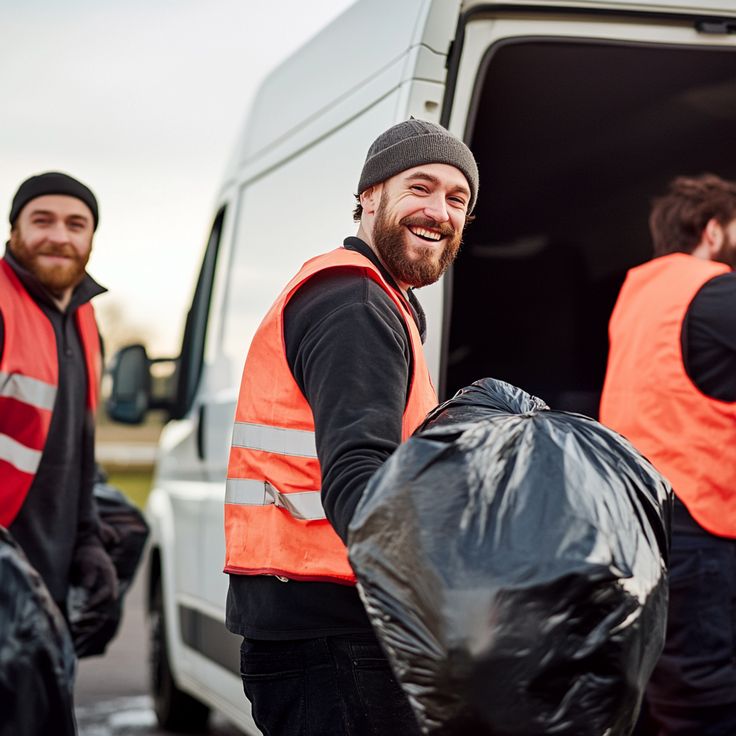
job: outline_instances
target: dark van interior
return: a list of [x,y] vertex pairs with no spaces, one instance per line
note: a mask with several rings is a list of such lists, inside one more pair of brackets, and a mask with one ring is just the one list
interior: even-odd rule
[[647,221],[650,203],[674,176],[710,172],[736,179],[736,54],[732,48],[674,47],[610,42],[530,39],[498,44],[488,51],[480,74],[466,137],[478,160],[482,179],[476,220],[466,231],[464,247],[446,283],[453,304],[445,329],[444,397],[485,375],[503,379],[543,398],[552,407],[596,416],[607,358],[607,322],[627,269],[652,257]]

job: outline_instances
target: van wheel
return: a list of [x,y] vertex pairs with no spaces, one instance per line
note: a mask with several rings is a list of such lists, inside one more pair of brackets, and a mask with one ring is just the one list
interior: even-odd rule
[[161,728],[169,731],[182,733],[201,731],[206,729],[210,711],[208,707],[177,687],[170,668],[166,642],[166,627],[161,586],[159,582],[154,593],[150,615],[150,663],[151,689],[156,717]]

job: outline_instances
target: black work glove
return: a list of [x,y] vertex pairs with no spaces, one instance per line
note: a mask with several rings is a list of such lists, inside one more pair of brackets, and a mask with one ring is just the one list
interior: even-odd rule
[[100,519],[98,527],[98,536],[102,542],[105,549],[107,550],[119,544],[121,540],[120,534],[118,532],[113,526]]
[[89,595],[87,603],[87,608],[93,608],[118,598],[118,581],[115,568],[109,556],[101,546],[93,545],[80,546],[75,550],[72,565],[72,582],[87,590]]

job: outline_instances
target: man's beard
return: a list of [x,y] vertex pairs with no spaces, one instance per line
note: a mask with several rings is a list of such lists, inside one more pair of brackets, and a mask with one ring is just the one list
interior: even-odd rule
[[728,265],[732,270],[736,270],[736,243],[730,238],[728,230],[724,226],[724,240],[718,253],[713,260]]
[[[89,259],[90,251],[81,256],[70,244],[51,244],[47,243],[34,250],[30,249],[17,230],[12,230],[10,237],[10,251],[20,265],[36,277],[41,284],[53,295],[58,297],[81,282],[85,274],[85,268]],[[43,263],[39,257],[43,255],[62,256],[68,260],[51,265]]]
[[[425,217],[411,216],[404,218],[397,223],[389,223],[384,192],[379,203],[373,229],[373,243],[383,263],[396,280],[412,287],[422,287],[436,282],[453,262],[459,250],[462,240],[462,231],[456,232],[449,222],[439,223]],[[426,248],[413,244],[412,249],[418,257],[410,258],[409,251],[407,226],[422,227],[439,231],[445,239],[444,246],[427,244]],[[442,247],[439,257],[435,258],[438,247]]]

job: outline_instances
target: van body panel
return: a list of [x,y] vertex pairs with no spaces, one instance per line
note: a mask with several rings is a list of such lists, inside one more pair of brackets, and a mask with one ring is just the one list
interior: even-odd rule
[[250,706],[244,695],[240,678],[231,676],[223,677],[223,669],[214,664],[207,658],[196,652],[192,652],[192,672],[197,675],[183,674],[179,683],[180,688],[196,693],[201,698],[206,697],[208,704],[220,712],[240,728],[244,733],[256,736],[261,733],[253,721]]
[[[407,72],[420,63],[424,76],[432,76],[441,64],[436,63],[436,54],[420,46],[393,60],[359,87],[351,90],[320,111],[319,115],[306,119],[288,137],[259,152],[258,156],[241,163],[237,176],[239,182],[246,183],[268,172],[301,152],[351,119],[362,115],[365,111],[378,104],[397,89],[406,79]],[[358,168],[352,188],[357,184]]]
[[[458,22],[460,0],[406,0],[398,4],[387,0],[374,0],[373,3],[356,3],[275,70],[263,84],[257,93],[234,157],[229,165],[226,181],[236,180],[238,170],[258,161],[257,171],[270,166],[260,162],[261,157],[288,142],[288,146],[276,158],[292,155],[299,147],[299,140],[314,140],[303,130],[308,126],[324,131],[331,125],[322,121],[325,115],[338,105],[344,112],[336,118],[342,122],[377,100],[379,96],[411,77],[443,82],[445,75],[445,59]],[[356,97],[356,91],[361,100],[357,107],[341,104],[345,98]],[[370,89],[379,89],[379,95],[371,98]]]
[[157,457],[156,474],[154,478],[155,483],[164,478],[175,479],[205,479],[205,469],[199,459],[196,444],[196,412],[192,412],[183,419],[168,422],[161,433]]
[[[304,45],[297,53],[274,70],[257,94],[240,153],[240,163],[245,163],[278,140],[291,134],[296,128],[344,95],[359,87],[400,58],[414,45],[421,42],[420,28],[431,4],[430,0],[405,0],[399,4],[386,0],[375,0],[372,4],[358,3],[351,6],[329,26]],[[314,84],[316,71],[321,71],[318,83]]]
[[[444,84],[446,73],[446,55],[440,55],[422,45],[410,48],[356,88],[352,89],[319,111],[317,115],[307,118],[287,136],[262,149],[250,159],[241,161],[236,168],[236,172],[228,182],[237,181],[243,184],[263,175],[288,159],[295,156],[321,138],[343,125],[352,118],[360,116],[367,110],[380,102],[406,82],[416,79]],[[359,172],[357,167],[356,177],[355,186]]]
[[[410,115],[446,124],[452,132],[485,152],[495,120],[503,120],[508,107],[529,96],[513,75],[503,77],[505,97],[494,98],[483,89],[487,73],[502,50],[534,41],[586,49],[605,44],[621,49],[682,47],[736,53],[735,35],[697,32],[693,19],[705,15],[736,18],[736,6],[730,0],[648,1],[539,0],[492,2],[477,0],[365,0],[354,5],[271,74],[259,90],[216,201],[216,213],[226,208],[210,300],[202,371],[194,398],[184,418],[169,422],[161,436],[153,489],[147,509],[153,545],[160,553],[171,665],[179,686],[235,720],[246,733],[256,733],[237,671],[237,640],[223,626],[228,577],[221,572],[224,559],[223,498],[233,416],[245,357],[255,329],[284,285],[308,258],[341,245],[344,238],[357,230],[351,216],[356,186],[367,147],[381,131]],[[545,285],[545,271],[526,281],[526,265],[551,253],[551,265],[559,264],[550,233],[524,230],[525,222],[552,192],[558,178],[589,164],[574,144],[534,153],[545,178],[536,199],[524,200],[526,181],[515,178],[534,138],[546,140],[547,120],[512,119],[508,128],[527,128],[534,133],[518,150],[492,149],[506,158],[505,169],[490,154],[479,158],[481,182],[478,221],[468,229],[458,263],[441,281],[417,292],[429,324],[425,352],[434,384],[442,393],[445,374],[471,359],[479,345],[458,335],[465,322],[490,356],[473,379],[489,375],[506,378],[504,371],[495,372],[493,356],[518,351],[513,325],[527,303],[534,303],[539,323],[549,316],[533,298]],[[572,264],[588,277],[593,292],[607,272],[632,265],[631,248],[579,249],[585,262]],[[717,101],[734,93],[684,87],[698,126],[732,114]],[[511,288],[497,280],[496,287],[510,292],[500,306],[486,283],[473,277],[496,267],[521,275]],[[488,220],[512,229],[509,219],[518,231],[506,242],[484,240]],[[506,219],[495,203],[505,191],[529,208]],[[574,350],[573,326],[560,326],[560,352]],[[512,337],[497,342],[491,327],[507,323]],[[533,93],[548,98],[554,113],[555,81]],[[572,385],[566,395],[590,399],[589,387]],[[588,98],[583,95],[577,107],[584,125]],[[547,355],[534,355],[533,363],[547,369]],[[525,66],[528,78],[535,79],[541,67]],[[625,195],[612,189],[612,200]],[[597,87],[585,88],[595,98]],[[623,235],[635,237],[632,226]]]

